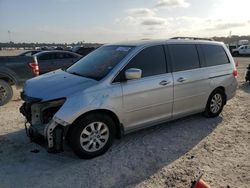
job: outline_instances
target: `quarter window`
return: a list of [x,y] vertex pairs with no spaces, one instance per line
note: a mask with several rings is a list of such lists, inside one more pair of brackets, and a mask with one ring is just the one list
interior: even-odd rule
[[194,44],[170,44],[168,47],[169,49],[172,61],[173,72],[188,70],[198,68],[200,67],[199,63],[199,59],[196,47]]
[[229,63],[229,60],[222,46],[216,45],[207,45],[203,44],[205,45],[201,45],[201,47],[203,51],[206,64],[206,66],[213,66],[225,64]]

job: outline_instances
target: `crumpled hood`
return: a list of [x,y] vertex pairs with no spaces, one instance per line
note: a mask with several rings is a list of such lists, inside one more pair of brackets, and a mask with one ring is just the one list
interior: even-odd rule
[[61,70],[57,70],[31,79],[26,81],[26,82],[23,89],[26,96],[34,98],[39,98],[43,100],[41,101],[46,101],[61,98],[66,98],[69,96],[78,92],[82,92],[83,90],[88,88],[98,83],[98,81],[79,76],[74,75]]

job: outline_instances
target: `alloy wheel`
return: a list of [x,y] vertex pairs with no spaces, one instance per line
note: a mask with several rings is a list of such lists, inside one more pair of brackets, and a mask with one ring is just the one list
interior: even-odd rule
[[6,98],[7,94],[6,89],[2,86],[0,84],[0,102],[1,102]]
[[210,108],[211,112],[215,114],[216,113],[221,109],[222,105],[222,98],[221,94],[217,93],[212,97],[212,99],[210,104]]
[[80,135],[80,143],[83,149],[88,152],[94,152],[99,150],[104,147],[104,146],[107,142],[109,138],[109,131],[108,127],[105,123],[101,122],[94,122],[89,124],[85,127]]

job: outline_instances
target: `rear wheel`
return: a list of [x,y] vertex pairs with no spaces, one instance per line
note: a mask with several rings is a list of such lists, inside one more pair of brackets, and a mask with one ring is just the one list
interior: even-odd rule
[[106,152],[112,144],[115,133],[115,125],[113,120],[108,116],[101,114],[90,114],[81,119],[75,123],[74,124],[69,138],[69,142],[71,147],[76,154],[81,158],[86,158],[86,159],[95,157],[100,155]]
[[13,96],[13,92],[12,88],[6,81],[2,80],[0,80],[0,106],[7,104],[12,98]]
[[217,89],[213,91],[209,97],[204,114],[208,117],[215,117],[219,115],[223,109],[224,105],[225,105],[226,99],[224,91],[220,89]]

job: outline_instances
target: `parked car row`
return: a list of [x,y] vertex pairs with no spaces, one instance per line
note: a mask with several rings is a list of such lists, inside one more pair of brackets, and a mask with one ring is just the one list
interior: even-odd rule
[[250,45],[243,45],[235,49],[232,49],[232,55],[235,56],[249,56],[250,54]]
[[85,56],[97,48],[91,47],[84,47],[76,46],[78,47],[73,47],[71,51],[75,53],[77,53],[83,56]]

